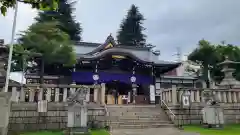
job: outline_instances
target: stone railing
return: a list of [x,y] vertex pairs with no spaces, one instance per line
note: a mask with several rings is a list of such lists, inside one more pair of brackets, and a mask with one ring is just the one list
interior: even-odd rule
[[[67,102],[67,99],[71,93],[75,92],[76,89],[79,88],[79,85],[58,85],[46,84],[39,86],[41,85],[32,84],[28,84],[23,87],[17,86],[10,86],[8,91],[12,93],[11,100],[14,102],[35,102],[43,100],[47,100],[49,102]],[[99,91],[100,87],[98,88],[92,85],[89,85],[89,91],[86,96],[86,101],[89,102],[90,100],[90,88],[97,89],[93,91],[95,92]],[[97,97],[101,97],[100,93],[96,93],[95,96]]]
[[[202,116],[201,111],[205,104],[203,101],[203,90],[205,89],[201,89],[191,88],[193,89],[185,88],[178,88],[175,86],[171,87],[173,88],[167,89],[161,89],[161,99],[166,103],[176,116],[178,120],[180,120],[182,124],[191,124],[195,123],[196,124],[200,124],[202,121]],[[240,123],[240,89],[209,89],[212,90],[215,95],[216,99],[224,110],[225,123]],[[190,104],[191,102],[189,109],[183,109],[181,106],[181,97],[184,92],[186,92],[190,93]],[[166,108],[165,110],[168,115],[171,115],[169,111]]]
[[[49,130],[62,129],[66,128],[67,120],[67,100],[71,93],[74,93],[77,88],[80,88],[80,85],[53,85],[45,84],[40,87],[37,85],[28,85],[23,87],[17,86],[9,86],[9,92],[11,92],[11,98],[12,102],[11,111],[9,119],[9,131],[12,132],[28,131],[41,130]],[[106,125],[105,124],[105,118],[106,116],[104,108],[100,105],[92,104],[87,104],[88,112],[88,122],[95,121],[102,126]],[[47,100],[48,102],[46,112],[38,112],[38,106],[37,102],[42,100]],[[86,96],[86,101],[90,100],[90,88],[96,89],[100,89],[101,87],[92,86],[88,86],[89,92]],[[100,92],[98,96],[100,99]]]
[[[189,92],[190,94],[190,102],[193,103],[202,103],[203,101],[202,95],[203,89],[185,88],[178,88],[174,86],[172,88],[168,89],[161,89],[162,101],[163,99],[166,103],[170,103],[173,105],[179,105],[181,102],[181,97],[184,92]],[[240,89],[210,89],[216,96],[219,103],[240,103]]]

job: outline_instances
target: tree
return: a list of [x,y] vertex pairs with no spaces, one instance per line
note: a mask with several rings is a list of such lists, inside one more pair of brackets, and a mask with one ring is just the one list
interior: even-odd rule
[[[33,7],[31,8],[35,8],[43,10],[55,10],[57,9],[58,1],[59,0],[17,0],[18,2],[22,2],[28,4],[29,4]],[[10,8],[15,7],[16,3],[16,0],[0,0],[0,6],[1,14],[4,15],[6,14],[8,8]]]
[[37,22],[41,22],[52,21],[58,21],[60,24],[58,28],[62,30],[64,32],[68,34],[69,34],[71,40],[76,41],[80,41],[81,39],[81,34],[82,30],[79,23],[75,21],[75,17],[73,16],[72,15],[74,10],[76,10],[73,7],[76,2],[72,2],[69,0],[60,0],[58,4],[58,10],[56,11],[43,11],[39,12],[39,16],[35,18]]
[[196,64],[200,64],[203,70],[203,78],[206,82],[209,87],[209,69],[211,72],[212,68],[216,67],[216,65],[218,62],[219,55],[217,54],[216,47],[209,42],[205,40],[200,40],[198,45],[199,45],[188,57],[188,59],[192,61],[198,63]]
[[120,26],[120,28],[117,34],[117,39],[119,43],[119,44],[129,46],[145,46],[146,44],[146,37],[143,33],[142,31],[146,29],[142,26],[142,25],[144,18],[142,14],[139,11],[138,7],[137,7],[134,5],[133,4],[128,12],[126,17],[122,22]]
[[[205,40],[201,40],[199,41],[199,45],[188,57],[188,59],[195,62],[199,64],[201,64],[203,71],[203,76],[207,83],[209,81],[208,78],[208,70],[210,70],[211,78],[215,81],[219,83],[224,77],[224,75],[222,71],[222,66],[220,66],[217,64],[224,61],[226,56],[228,56],[229,59],[236,62],[240,62],[240,48],[237,46],[236,46],[229,44],[225,44],[225,42],[221,42],[221,44],[214,45],[209,42]],[[240,68],[238,64],[234,64],[236,65],[231,65],[231,68],[237,69],[236,70],[233,74],[234,77],[238,80],[240,80]]]
[[41,59],[37,59],[33,56],[30,61],[33,61],[37,63],[37,67],[35,68],[41,69],[42,73],[46,67],[51,66],[52,66],[52,70],[48,72],[54,72],[56,68],[66,67],[70,67],[74,64],[76,63],[76,58],[75,54],[73,50],[73,44],[70,40],[68,34],[62,31],[58,28],[59,23],[55,22],[46,22],[42,23],[36,23],[30,26],[29,29],[22,34],[21,40],[19,40],[19,43],[23,46],[24,50],[26,50],[32,53],[40,53],[42,54]]

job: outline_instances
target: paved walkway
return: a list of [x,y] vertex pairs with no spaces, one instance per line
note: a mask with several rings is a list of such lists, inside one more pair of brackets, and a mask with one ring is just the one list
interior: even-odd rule
[[112,129],[114,130],[110,133],[113,135],[199,135],[201,134],[193,133],[188,133],[177,130],[179,129],[173,128],[151,128],[147,129]]

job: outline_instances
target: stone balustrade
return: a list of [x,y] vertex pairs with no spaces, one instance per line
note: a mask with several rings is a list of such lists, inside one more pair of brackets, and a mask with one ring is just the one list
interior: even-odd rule
[[[41,85],[33,84],[27,84],[23,87],[19,86],[9,86],[9,92],[13,93],[12,94],[11,99],[13,102],[35,102],[43,100],[47,100],[49,102],[65,102],[68,100],[67,99],[71,93],[75,92],[76,89],[80,87],[80,85],[61,85],[45,84],[40,86],[42,87],[38,87]],[[102,86],[97,87],[93,85],[86,85],[89,89],[89,91],[86,96],[86,101],[89,102],[90,100],[90,90],[91,88],[94,89],[94,102],[97,102],[104,103],[105,99],[105,85],[103,84],[100,85]]]
[[[167,89],[161,89],[161,98],[168,106],[175,115],[176,116],[174,120],[173,121],[175,124],[179,123],[184,125],[185,124],[201,124],[202,122],[202,115],[201,111],[202,109],[205,105],[203,97],[203,90],[205,89],[189,88],[178,88],[175,86],[171,87],[173,88]],[[224,119],[226,124],[240,123],[240,89],[209,89],[212,90],[214,94],[215,93],[216,100],[220,103],[220,105],[224,110]],[[181,98],[183,93],[188,91],[189,94],[190,92],[190,100],[191,103],[188,110],[181,107]],[[173,116],[172,115],[170,111],[163,105],[164,108],[169,117]]]
[[[176,105],[181,103],[181,96],[184,92],[188,91],[190,94],[190,102],[193,103],[199,103],[203,102],[202,93],[204,89],[190,88],[183,89],[173,86],[172,88],[166,89],[161,89],[162,100],[163,100],[167,103],[171,103]],[[212,90],[214,94],[215,94],[219,103],[240,103],[240,89],[209,89]]]

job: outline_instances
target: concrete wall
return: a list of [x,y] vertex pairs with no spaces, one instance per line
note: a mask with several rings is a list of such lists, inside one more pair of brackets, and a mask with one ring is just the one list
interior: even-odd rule
[[[35,103],[20,103],[16,104],[12,104],[11,113],[9,120],[9,131],[12,132],[30,131],[43,130],[55,130],[64,129],[66,128],[67,120],[67,108],[66,104],[62,103],[48,103],[48,112],[44,113],[41,113],[37,112],[37,104]],[[89,106],[88,113],[88,120],[96,120],[100,122],[98,123],[104,124],[105,114],[105,112],[103,108]]]

